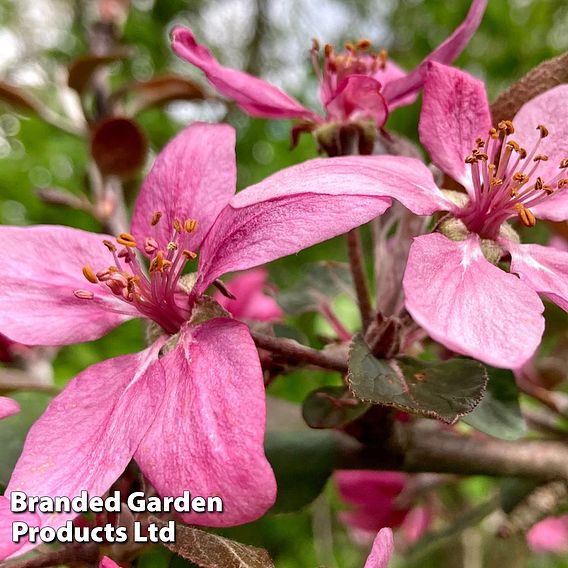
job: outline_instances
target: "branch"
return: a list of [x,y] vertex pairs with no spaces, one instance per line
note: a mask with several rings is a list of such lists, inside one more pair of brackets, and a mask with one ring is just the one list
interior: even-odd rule
[[368,287],[364,261],[364,256],[360,233],[358,228],[347,232],[348,257],[356,293],[364,331],[367,329],[373,318],[373,311]]
[[71,545],[62,549],[35,556],[27,559],[17,560],[6,565],[6,568],[44,568],[71,564],[75,565],[78,562],[83,562],[89,565],[97,565],[99,558],[99,548],[97,544],[92,543],[77,545]]

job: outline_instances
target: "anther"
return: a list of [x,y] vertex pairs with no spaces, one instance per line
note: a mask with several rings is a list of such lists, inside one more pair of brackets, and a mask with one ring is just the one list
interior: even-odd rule
[[523,184],[527,182],[529,178],[527,174],[522,172],[517,172],[513,175],[513,179]]
[[146,237],[144,241],[144,250],[146,254],[151,255],[155,253],[158,249],[159,247],[157,242],[154,238],[150,237]]
[[160,211],[156,211],[152,216],[151,221],[151,225],[153,226],[157,225],[160,220],[162,216],[162,212]]
[[194,260],[197,258],[197,254],[194,252],[186,249],[184,250],[183,250],[181,254],[186,258],[189,260]]
[[560,179],[557,184],[557,187],[560,189],[564,188],[564,187],[568,186],[568,179]]
[[537,177],[536,181],[535,182],[535,189],[540,190],[542,190],[544,186],[544,181],[541,177]]
[[183,230],[181,222],[178,218],[175,218],[173,222],[173,226],[176,232],[177,232],[180,234],[181,234]]
[[82,270],[82,272],[85,278],[90,282],[94,284],[98,282],[95,274],[91,267],[89,265],[85,265]]
[[496,130],[493,126],[489,131],[489,135],[492,139],[496,139],[498,138],[498,134],[497,129]]
[[128,233],[121,233],[117,238],[117,242],[125,246],[135,248],[136,246],[136,242],[134,236]]
[[178,246],[175,242],[168,242],[167,247],[167,248],[169,251],[173,251],[177,250]]
[[92,300],[94,298],[94,294],[90,291],[78,289],[73,292],[74,296],[80,299],[88,300]]
[[313,38],[312,41],[312,50],[319,52],[320,48],[320,44],[317,38]]
[[537,129],[540,130],[540,134],[541,138],[544,138],[548,136],[549,132],[547,128],[543,125],[539,125],[538,124]]
[[190,233],[196,231],[198,224],[197,220],[191,219],[186,219],[184,225],[187,232]]
[[520,145],[517,142],[513,140],[510,140],[507,142],[507,146],[511,147],[514,151],[519,152],[521,148],[520,149]]
[[533,159],[534,162],[544,161],[548,161],[549,157],[547,155],[543,154],[538,154],[540,155],[536,155]]
[[330,44],[326,44],[324,47],[324,51],[325,57],[331,57],[331,56],[333,53],[333,46]]
[[465,163],[470,164],[476,163],[477,162],[477,158],[476,156],[472,154],[473,155],[468,155],[465,159]]
[[476,140],[476,145],[478,148],[482,148],[485,146],[485,142],[482,138],[478,137]]
[[379,59],[381,69],[384,69],[386,65],[388,58],[388,51],[385,49],[381,49],[379,53],[378,54],[378,61]]
[[513,134],[515,131],[512,121],[508,120],[503,120],[498,123],[498,128],[503,131],[508,135]]
[[527,157],[527,152],[524,148],[520,148],[519,153],[521,159],[523,159]]
[[356,49],[359,50],[364,51],[368,50],[371,46],[372,45],[370,40],[365,38],[359,40],[356,44]]
[[347,51],[354,52],[355,50],[355,49],[354,45],[350,42],[346,42],[344,45],[344,47]]
[[530,209],[525,208],[521,203],[515,204],[515,208],[518,214],[519,219],[524,226],[528,228],[533,228],[536,224],[536,219],[534,215]]
[[560,163],[560,169],[563,169],[568,168],[568,158],[564,158]]
[[111,241],[107,240],[103,240],[103,244],[107,247],[110,252],[114,252],[117,250],[116,247]]

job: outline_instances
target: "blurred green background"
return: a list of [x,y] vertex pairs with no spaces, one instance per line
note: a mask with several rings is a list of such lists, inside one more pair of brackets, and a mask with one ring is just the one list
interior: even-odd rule
[[[317,85],[307,57],[312,37],[337,45],[367,36],[377,48],[385,47],[396,62],[410,70],[461,22],[470,3],[463,0],[236,0],[133,0],[123,31],[123,43],[133,49],[131,58],[110,66],[112,83],[117,89],[133,80],[144,81],[159,73],[175,72],[205,84],[199,72],[175,57],[169,49],[168,31],[174,23],[188,24],[225,64],[249,70],[278,84],[308,104],[317,107]],[[78,195],[85,191],[88,142],[49,125],[31,114],[16,111],[0,103],[0,221],[5,224],[59,223],[92,230],[101,229],[86,213],[43,203],[36,195],[37,188],[59,187]],[[84,23],[96,2],[64,0],[0,0],[0,79],[28,90],[59,113],[74,95],[64,89],[66,65],[87,51]],[[565,0],[490,0],[488,10],[476,35],[456,64],[485,79],[491,98],[538,63],[568,49],[568,5]],[[225,120],[236,126],[239,187],[245,187],[282,168],[317,155],[311,138],[304,135],[295,151],[289,152],[289,123],[251,119],[232,106],[217,102],[177,102],[144,111],[138,118],[151,144],[146,170],[154,156],[174,133],[193,120]],[[367,551],[357,546],[334,516],[339,503],[330,486],[314,507],[301,513],[268,517],[250,526],[224,532],[234,538],[268,548],[279,568],[326,566],[348,568],[362,566]],[[506,566],[555,567],[568,566],[568,560],[550,556],[530,556],[523,542],[501,541],[492,538],[490,520],[479,530],[472,528],[419,550],[413,560],[400,553],[393,566],[456,567]],[[134,321],[96,342],[61,349],[54,364],[57,384],[62,385],[85,367],[107,357],[136,350],[144,344],[140,325]],[[322,245],[270,265],[271,279],[283,290],[300,280],[305,265],[319,259],[346,259],[342,240]],[[481,503],[495,487],[494,482],[476,478],[463,484],[458,493],[444,496],[443,513],[434,528],[442,529],[453,522],[452,514]],[[339,380],[332,374],[299,371],[276,381],[270,393],[299,403],[314,387]],[[394,112],[386,126],[416,140],[420,102]],[[305,315],[287,322],[298,327],[315,346],[324,327],[316,316]],[[176,565],[165,553],[155,552],[140,561],[140,567]],[[345,301],[339,311],[346,321],[357,321],[352,304]],[[130,202],[135,195],[140,178],[127,184]]]

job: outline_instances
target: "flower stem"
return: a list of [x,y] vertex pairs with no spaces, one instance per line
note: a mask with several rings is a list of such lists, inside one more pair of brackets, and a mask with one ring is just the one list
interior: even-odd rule
[[355,228],[347,233],[348,255],[351,272],[356,292],[358,305],[362,321],[363,331],[366,331],[373,318],[373,311],[365,268],[363,249],[359,229]]

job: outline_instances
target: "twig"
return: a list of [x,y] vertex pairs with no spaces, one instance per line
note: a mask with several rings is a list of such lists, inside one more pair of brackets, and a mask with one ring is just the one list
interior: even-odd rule
[[347,232],[348,257],[356,293],[363,326],[363,330],[366,330],[373,318],[373,313],[364,262],[364,254],[359,229],[357,228]]
[[88,544],[72,545],[59,550],[35,556],[31,558],[19,560],[5,564],[6,568],[45,568],[53,566],[59,566],[72,563],[83,562],[92,565],[97,565],[99,557],[99,549],[97,544],[93,543]]

